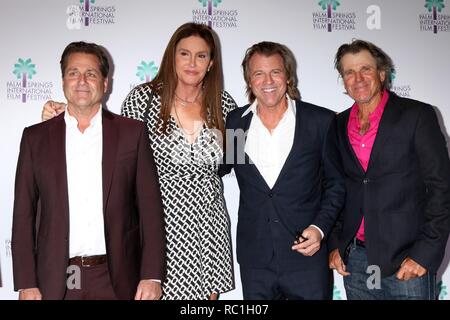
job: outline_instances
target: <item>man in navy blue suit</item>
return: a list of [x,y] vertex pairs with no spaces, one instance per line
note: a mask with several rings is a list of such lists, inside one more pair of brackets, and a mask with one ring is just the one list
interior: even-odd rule
[[271,42],[261,42],[249,48],[242,63],[250,105],[231,111],[226,120],[227,137],[226,156],[221,171],[222,175],[234,168],[240,190],[240,200],[237,233],[237,257],[240,267],[244,299],[326,299],[330,297],[326,246],[322,240],[328,235],[344,202],[345,191],[340,159],[337,148],[335,112],[301,101],[297,87],[296,62],[292,52],[283,45]]
[[393,64],[389,56],[374,44],[361,40],[355,40],[340,47],[336,55],[335,66],[342,77],[347,94],[354,100],[353,106],[338,115],[338,141],[346,178],[347,196],[345,207],[329,237],[330,266],[343,276],[348,299],[435,299],[435,274],[443,259],[450,228],[450,163],[445,139],[441,132],[437,118],[432,106],[418,101],[399,97],[389,90]]

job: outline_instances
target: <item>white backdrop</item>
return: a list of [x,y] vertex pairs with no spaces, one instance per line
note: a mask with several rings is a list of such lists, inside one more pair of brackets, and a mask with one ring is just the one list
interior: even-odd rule
[[[436,106],[447,142],[450,123],[450,107],[448,92],[450,80],[450,1],[402,0],[266,0],[177,0],[167,1],[145,0],[90,0],[88,9],[84,0],[17,0],[11,1],[1,0],[0,29],[2,48],[0,52],[0,139],[2,151],[0,173],[0,299],[14,299],[18,296],[12,289],[11,251],[10,246],[14,177],[21,134],[24,127],[39,122],[42,105],[48,99],[63,100],[58,59],[68,42],[82,40],[98,43],[106,47],[114,59],[113,88],[106,106],[119,114],[122,101],[133,86],[150,79],[158,68],[164,49],[171,35],[180,24],[191,20],[211,24],[221,39],[226,90],[234,97],[238,105],[245,105],[244,83],[240,65],[246,48],[259,41],[268,40],[286,44],[296,55],[298,64],[299,88],[304,100],[338,111],[348,108],[352,102],[343,92],[343,87],[333,66],[334,55],[340,44],[359,38],[371,41],[385,50],[393,58],[397,70],[394,81],[394,90],[400,95],[424,101]],[[234,177],[230,175],[224,179],[225,194],[231,220],[234,245],[239,191]],[[450,257],[448,245],[447,254],[439,274],[442,299],[449,299],[450,271],[448,267]],[[235,261],[236,289],[222,296],[223,299],[241,299],[239,268]],[[346,299],[341,279],[338,275],[334,292],[334,299]]]

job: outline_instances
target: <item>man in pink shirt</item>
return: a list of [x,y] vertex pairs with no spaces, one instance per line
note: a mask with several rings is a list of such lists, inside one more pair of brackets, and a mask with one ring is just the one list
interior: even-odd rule
[[344,277],[344,284],[348,299],[435,299],[435,274],[443,259],[450,228],[450,163],[445,140],[432,107],[422,102],[399,97],[389,90],[391,84],[390,77],[393,67],[392,60],[379,48],[373,44],[362,40],[355,40],[349,44],[342,45],[336,54],[335,65],[341,76],[348,95],[355,101],[352,107],[338,115],[338,133],[339,147],[346,176],[346,204],[329,238],[329,265]]

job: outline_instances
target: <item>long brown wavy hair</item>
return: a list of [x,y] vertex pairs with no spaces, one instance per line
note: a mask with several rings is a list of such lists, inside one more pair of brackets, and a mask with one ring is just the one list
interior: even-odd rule
[[220,130],[224,136],[224,124],[222,110],[221,98],[223,87],[223,76],[219,41],[217,36],[214,31],[205,25],[190,22],[182,25],[178,28],[172,36],[165,50],[159,70],[155,78],[149,84],[154,92],[160,96],[161,104],[160,119],[162,123],[162,132],[166,133],[167,131],[171,108],[178,80],[175,65],[176,45],[183,39],[192,36],[197,36],[203,39],[207,44],[210,50],[210,57],[213,62],[211,67],[204,77],[203,82],[202,113],[208,127]]

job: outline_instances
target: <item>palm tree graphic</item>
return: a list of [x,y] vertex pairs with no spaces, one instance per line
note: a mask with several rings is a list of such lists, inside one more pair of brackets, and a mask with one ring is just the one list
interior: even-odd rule
[[[22,88],[26,89],[27,85],[27,78],[30,79],[36,74],[35,68],[35,64],[32,64],[32,63],[31,59],[24,60],[20,58],[19,57],[18,61],[19,62],[14,65],[14,69],[13,72],[17,77],[18,79],[22,79]],[[22,97],[22,102],[25,103],[26,101],[26,94],[25,90],[23,90]]]
[[440,300],[444,300],[444,299],[448,293],[447,294],[447,290],[446,292],[447,287],[448,286],[444,285],[443,281],[441,281],[437,284],[438,290],[438,295],[439,293],[438,299]]
[[145,61],[141,61],[141,64],[137,67],[137,71],[136,76],[138,76],[142,82],[143,81],[148,82],[154,78],[158,71],[158,67],[155,65],[153,61],[151,61],[147,63]]
[[[80,3],[84,4],[84,10],[85,12],[89,12],[90,8],[90,7],[89,3],[93,3],[94,5],[95,1],[96,0],[80,0]],[[85,18],[85,26],[88,26],[89,24],[89,18],[87,15]]]
[[207,5],[208,10],[208,14],[210,17],[210,19],[208,21],[208,26],[211,27],[212,27],[212,6],[217,7],[220,2],[221,4],[222,0],[199,0],[203,7],[206,7]]
[[327,14],[328,22],[327,26],[328,28],[328,32],[331,32],[332,30],[331,17],[332,19],[331,12],[332,14],[332,9],[335,10],[340,5],[339,1],[335,0],[323,0],[319,1],[318,5],[322,7],[323,10],[327,9]]
[[396,71],[392,70],[391,69],[390,78],[390,82],[393,83],[396,78]]
[[445,7],[444,2],[444,0],[426,0],[425,8],[427,8],[429,12],[433,11],[433,19],[434,23],[433,28],[433,33],[437,33],[437,26],[436,22],[437,18],[437,11],[441,12],[444,7]]
[[336,300],[342,300],[341,294],[336,285],[334,285],[333,288],[333,298],[331,299]]

